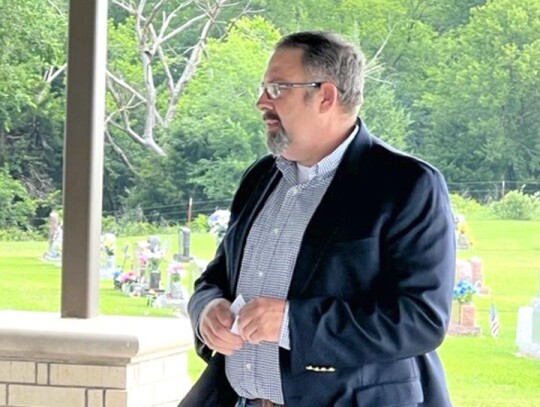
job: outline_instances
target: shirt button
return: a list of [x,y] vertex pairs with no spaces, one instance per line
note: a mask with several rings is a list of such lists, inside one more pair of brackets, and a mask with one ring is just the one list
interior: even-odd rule
[[264,275],[265,274],[261,271],[259,271],[258,274],[259,277],[263,277]]
[[246,363],[245,366],[245,367],[247,370],[251,370],[252,365],[250,363]]
[[294,196],[298,194],[299,192],[298,188],[296,187],[292,187],[290,190],[291,194]]
[[279,228],[274,228],[273,231],[274,234],[277,235],[279,234]]

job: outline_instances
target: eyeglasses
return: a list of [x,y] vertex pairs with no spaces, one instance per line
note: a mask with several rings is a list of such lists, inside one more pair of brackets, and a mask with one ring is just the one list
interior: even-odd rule
[[284,83],[262,83],[259,87],[259,97],[261,97],[263,93],[267,92],[266,93],[271,100],[278,99],[281,95],[281,91],[290,89],[295,88],[307,87],[316,88],[320,87],[323,82],[308,82],[288,83],[282,82]]

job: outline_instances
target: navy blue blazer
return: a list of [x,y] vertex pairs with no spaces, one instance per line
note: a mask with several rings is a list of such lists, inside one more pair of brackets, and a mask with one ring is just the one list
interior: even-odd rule
[[[363,123],[359,121],[359,131],[345,153],[333,180],[305,231],[288,294],[291,350],[280,349],[280,366],[286,407],[344,406],[380,407],[414,403],[424,407],[451,407],[443,369],[435,350],[444,339],[449,320],[455,271],[455,249],[454,226],[446,185],[440,173],[429,164],[394,149],[370,134]],[[235,297],[244,245],[252,223],[281,176],[272,157],[267,155],[254,164],[246,173],[232,203],[229,229],[213,260],[195,284],[195,290],[188,307],[194,329],[204,305],[213,298],[222,297],[232,301]],[[233,406],[236,397],[224,376],[222,355],[211,356],[211,351],[195,336],[197,353],[211,364],[181,406]]]

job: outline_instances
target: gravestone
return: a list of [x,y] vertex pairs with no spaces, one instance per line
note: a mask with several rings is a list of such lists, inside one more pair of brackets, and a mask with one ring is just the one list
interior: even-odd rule
[[149,258],[147,267],[149,272],[149,288],[155,290],[160,288],[161,280],[161,272],[159,266],[164,255],[160,237],[158,236],[152,235],[148,237],[147,243],[148,243],[147,249],[149,250],[148,254]]
[[516,342],[520,347],[520,344],[532,344],[532,322],[533,308],[529,306],[519,307],[518,314],[518,326],[516,334]]
[[[452,314],[448,332],[449,335],[462,336],[478,336],[482,334],[482,329],[476,325],[476,307],[468,301],[463,303],[455,299],[452,306]],[[456,287],[454,290],[458,289],[462,285],[474,289],[477,294],[478,288],[474,283],[473,263],[467,260],[457,259],[456,261],[455,274]]]
[[472,257],[469,261],[460,259],[456,260],[456,270],[455,281],[458,282],[462,280],[466,280],[470,282],[476,287],[478,294],[483,295],[487,294],[490,292],[489,288],[485,286],[484,282],[483,263],[481,259],[477,257]]
[[474,286],[478,289],[478,293],[482,295],[490,292],[489,288],[484,285],[483,264],[482,260],[478,257],[472,257],[470,261],[472,273],[472,282]]
[[519,350],[518,354],[522,356],[531,357],[531,358],[540,359],[540,343],[535,341],[534,337],[535,333],[535,324],[539,324],[537,320],[535,323],[534,311],[534,307],[529,306],[519,307],[518,316],[516,338],[516,344]]
[[158,270],[152,270],[150,273],[150,277],[149,288],[152,289],[159,289],[160,285],[161,277],[160,271]]
[[532,305],[533,310],[532,315],[532,343],[540,345],[540,298],[536,298],[533,302],[533,307]]
[[519,350],[519,354],[537,359],[540,359],[540,291],[538,295],[532,302],[532,306],[521,307],[519,308],[516,341]]
[[182,262],[187,262],[192,260],[193,258],[190,253],[191,239],[191,230],[186,227],[181,227],[178,238],[179,246],[179,252],[173,256],[174,260]]
[[[187,306],[189,299],[189,293],[182,284],[180,280],[180,275],[172,272],[168,272],[168,277],[167,288],[164,294],[158,295],[152,304],[154,307],[161,308],[165,307],[177,309],[187,316]],[[170,267],[179,266],[179,264],[174,264]]]
[[459,259],[457,260],[456,261],[456,276],[455,281],[458,282],[462,280],[466,280],[471,282],[472,284],[473,280],[473,273],[472,264],[468,261]]

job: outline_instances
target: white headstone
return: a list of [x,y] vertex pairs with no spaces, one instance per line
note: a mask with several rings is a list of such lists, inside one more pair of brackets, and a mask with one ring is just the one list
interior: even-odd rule
[[532,344],[532,329],[533,311],[533,307],[529,306],[524,306],[519,308],[518,315],[517,325],[516,340],[516,344]]

